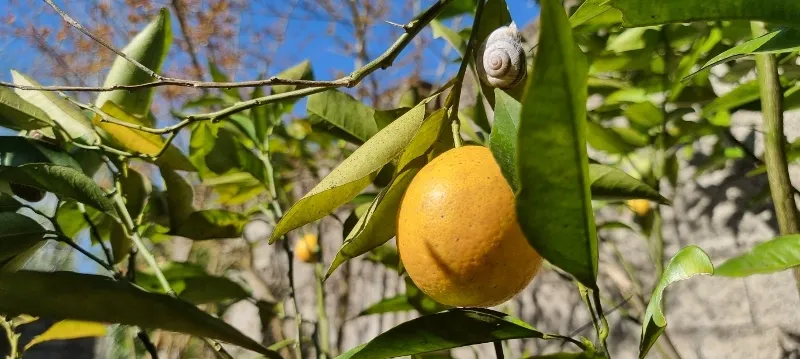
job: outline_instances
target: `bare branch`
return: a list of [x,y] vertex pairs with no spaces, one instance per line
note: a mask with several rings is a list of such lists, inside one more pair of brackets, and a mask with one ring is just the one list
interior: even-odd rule
[[126,55],[109,44],[99,37],[93,34],[72,18],[62,10],[51,0],[43,0],[49,5],[69,24],[91,38],[95,41],[128,61],[155,79],[162,80],[163,78],[142,64],[135,60],[130,58]]

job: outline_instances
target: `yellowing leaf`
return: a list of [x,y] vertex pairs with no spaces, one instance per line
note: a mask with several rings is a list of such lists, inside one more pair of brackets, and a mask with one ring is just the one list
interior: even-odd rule
[[[157,155],[166,143],[160,135],[135,129],[120,125],[108,122],[103,122],[100,115],[96,115],[93,121],[96,125],[104,130],[125,149],[152,156]],[[170,145],[156,162],[159,164],[175,170],[192,171],[196,170],[183,153],[176,147]],[[101,110],[112,117],[122,121],[136,125],[149,126],[142,118],[136,117],[128,113],[113,102],[109,101],[102,105]]]
[[43,333],[33,338],[25,347],[26,350],[35,345],[43,342],[55,340],[63,340],[80,338],[105,336],[106,332],[106,325],[100,323],[83,321],[69,320],[64,320],[54,324]]
[[[96,115],[93,122],[99,127],[103,129],[123,146],[127,149],[137,152],[153,156],[159,153],[164,144],[164,140],[159,135],[137,130],[124,126],[101,121],[101,115]],[[107,102],[100,107],[102,111],[115,118],[136,125],[144,125],[143,121],[127,113],[113,102]]]

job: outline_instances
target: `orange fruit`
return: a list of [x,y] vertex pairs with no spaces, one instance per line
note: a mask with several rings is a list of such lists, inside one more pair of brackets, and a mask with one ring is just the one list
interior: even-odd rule
[[316,235],[310,233],[305,235],[299,240],[298,240],[295,246],[295,256],[302,261],[308,263],[314,263],[318,261],[319,252],[318,239]]
[[633,210],[638,216],[645,216],[649,212],[650,208],[650,201],[643,199],[633,199],[626,201],[627,206]]
[[453,306],[491,307],[500,304],[512,298],[529,284],[540,268],[542,259],[526,240],[517,221],[514,194],[502,174],[500,168],[489,149],[483,146],[466,146],[446,151],[421,169],[411,182],[404,195],[398,213],[397,239],[399,254],[409,277],[426,294],[442,304]]

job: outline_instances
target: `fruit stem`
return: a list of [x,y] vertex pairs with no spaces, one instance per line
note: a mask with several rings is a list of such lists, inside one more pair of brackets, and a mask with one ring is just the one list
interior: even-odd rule
[[484,0],[478,0],[475,15],[470,35],[459,70],[456,76],[456,81],[450,94],[448,100],[452,102],[450,106],[452,127],[454,142],[455,147],[462,147],[462,141],[460,131],[459,107],[462,87],[465,74],[474,50],[480,23],[482,13],[485,2]]

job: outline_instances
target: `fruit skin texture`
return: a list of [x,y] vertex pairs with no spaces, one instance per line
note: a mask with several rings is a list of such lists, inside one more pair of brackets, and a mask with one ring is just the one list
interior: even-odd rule
[[304,262],[309,263],[314,263],[318,261],[319,253],[318,239],[316,235],[310,233],[305,235],[299,240],[297,242],[295,246],[295,254],[297,258]]
[[466,146],[447,151],[422,168],[410,184],[401,203],[398,215],[397,241],[400,257],[409,276],[424,293],[441,303],[452,306],[491,307],[509,300],[527,286],[539,270],[542,259],[526,240],[516,219],[515,197],[489,149],[483,146]]

